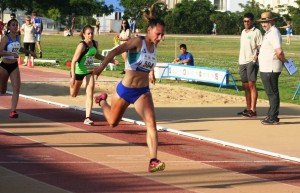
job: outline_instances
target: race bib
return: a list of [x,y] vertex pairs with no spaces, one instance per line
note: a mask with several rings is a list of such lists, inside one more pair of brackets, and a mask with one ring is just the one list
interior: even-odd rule
[[88,68],[94,68],[95,67],[94,64],[94,57],[87,57],[85,61],[84,66],[86,66]]
[[156,57],[153,56],[149,54],[145,54],[144,59],[143,57],[143,62],[139,65],[139,69],[140,68],[147,70],[153,70],[157,60]]
[[8,46],[8,51],[14,53],[18,54],[20,48],[20,44],[18,42],[14,42],[9,45],[11,46]]

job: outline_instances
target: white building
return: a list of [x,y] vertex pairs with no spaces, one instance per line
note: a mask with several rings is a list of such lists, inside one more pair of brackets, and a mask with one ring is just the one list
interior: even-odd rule
[[[246,5],[249,0],[210,0],[213,5],[217,6],[217,10],[220,11],[224,12],[228,11],[233,12],[240,11],[241,9],[242,8],[238,5],[241,3]],[[288,5],[296,7],[298,7],[296,3],[294,2],[297,0],[257,0],[255,1],[259,3],[264,7],[268,7],[266,6],[270,5],[270,7],[274,8],[274,11],[278,10],[275,8],[279,5],[283,5],[286,6]],[[163,0],[168,6],[169,10],[170,9],[174,8],[176,4],[181,2],[181,0]]]
[[285,7],[290,6],[298,7],[297,3],[295,1],[297,0],[256,0],[256,2],[260,3],[262,7],[267,8],[268,6],[272,7],[275,12],[277,12],[278,11],[277,6],[280,5]]
[[172,9],[176,7],[175,6],[176,4],[181,2],[181,0],[165,0],[161,1],[164,2],[168,7],[168,9]]
[[122,12],[115,12],[110,15],[106,16],[104,15],[100,17],[98,17],[94,16],[95,19],[99,19],[100,23],[100,32],[119,32],[121,28],[122,18],[122,16],[125,14]]
[[[213,5],[217,6],[217,10],[220,11],[224,12],[228,11],[233,12],[240,10],[242,8],[239,5],[239,3],[246,4],[246,2],[249,0],[210,0]],[[167,4],[168,8],[170,9],[174,8],[176,4],[181,2],[181,0],[163,0],[164,3]]]
[[230,12],[234,12],[242,10],[240,9],[242,8],[238,5],[241,3],[242,4],[246,4],[248,0],[209,0],[211,1],[213,5],[217,6],[217,11],[225,12],[229,11]]
[[277,7],[279,5],[287,5],[285,6],[289,5],[292,6],[297,7],[296,0],[256,0],[256,2],[257,2],[264,6],[265,7],[267,7],[269,5],[274,8],[275,7]]

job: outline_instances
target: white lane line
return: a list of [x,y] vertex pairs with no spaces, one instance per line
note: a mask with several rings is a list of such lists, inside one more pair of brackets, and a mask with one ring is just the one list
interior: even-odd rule
[[[48,164],[95,164],[107,164],[118,163],[122,164],[126,163],[130,165],[132,165],[132,163],[143,163],[146,161],[139,161],[135,160],[137,161],[130,161],[132,162],[124,161],[0,161],[0,164]],[[169,163],[184,163],[182,164],[189,163],[193,164],[204,163],[285,163],[289,161],[287,161],[281,160],[283,161],[274,161],[258,160],[248,161],[250,160],[232,161],[214,160],[210,161],[202,160],[204,161],[199,160],[195,161],[196,160],[179,161],[173,160],[164,160],[167,161]]]

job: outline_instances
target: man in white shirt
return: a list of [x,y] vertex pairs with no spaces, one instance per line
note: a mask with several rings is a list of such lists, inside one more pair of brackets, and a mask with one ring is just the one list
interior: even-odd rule
[[266,93],[268,97],[270,106],[268,112],[267,117],[261,121],[262,124],[269,125],[274,125],[279,124],[279,117],[278,119],[280,104],[279,88],[278,85],[279,77],[282,71],[283,63],[287,61],[284,54],[282,47],[282,38],[280,33],[278,29],[274,25],[274,20],[277,19],[273,17],[271,12],[265,12],[261,14],[261,19],[257,21],[261,23],[262,27],[266,32],[263,38],[263,41],[260,50],[259,58],[260,70],[260,74],[264,87]]
[[255,118],[257,115],[256,111],[257,97],[258,96],[256,88],[256,84],[258,69],[257,57],[259,53],[259,49],[262,42],[262,36],[260,30],[253,26],[254,22],[254,15],[251,13],[245,13],[243,21],[245,29],[242,31],[240,43],[239,66],[239,70],[243,88],[245,90],[246,106],[244,111],[238,113],[238,115],[241,115],[245,117]]

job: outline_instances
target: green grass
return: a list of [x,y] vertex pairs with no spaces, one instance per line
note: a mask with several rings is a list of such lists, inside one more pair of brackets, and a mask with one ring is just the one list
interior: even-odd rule
[[[239,36],[231,36],[223,37],[217,36],[195,37],[169,37],[158,45],[158,62],[169,62],[173,60],[175,56],[179,56],[179,44],[183,43],[187,44],[188,51],[192,53],[195,59],[195,65],[203,67],[226,69],[230,70],[240,90],[238,93],[233,87],[222,88],[221,92],[227,94],[244,96],[244,93],[241,88],[241,83],[239,75],[238,61],[239,49]],[[43,49],[43,58],[48,59],[54,59],[59,61],[60,65],[58,66],[51,64],[39,64],[35,63],[35,65],[41,65],[69,70],[69,68],[65,65],[67,61],[72,59],[76,47],[81,38],[77,35],[70,37],[64,37],[61,35],[43,35],[42,43]],[[296,104],[300,104],[300,95],[297,95],[296,100],[291,100],[292,97],[300,81],[300,76],[298,71],[294,76],[289,76],[286,70],[284,69],[279,79],[281,101]],[[162,84],[170,84],[176,86],[184,86],[208,91],[217,92],[218,85],[207,84],[205,83],[177,82],[163,79]],[[284,44],[283,48],[287,58],[293,58],[297,66],[300,56],[298,51],[300,46],[300,41],[294,38],[291,45]],[[99,44],[99,50],[108,49],[113,48],[113,40],[114,34],[104,34],[95,37]],[[105,71],[102,75],[107,76],[122,77],[119,72],[124,68],[124,64],[120,56],[116,57],[122,64],[117,66],[117,71]],[[258,77],[257,86],[260,99],[267,99],[260,77]],[[285,44],[285,37],[283,41]]]

